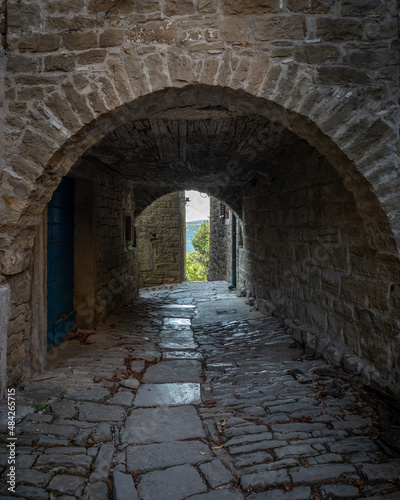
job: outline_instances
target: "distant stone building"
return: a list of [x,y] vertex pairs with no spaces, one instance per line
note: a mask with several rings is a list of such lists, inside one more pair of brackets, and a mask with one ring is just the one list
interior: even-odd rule
[[185,280],[185,192],[178,192],[161,197],[144,210],[137,220],[137,240],[140,278],[139,283],[140,288],[181,282]]

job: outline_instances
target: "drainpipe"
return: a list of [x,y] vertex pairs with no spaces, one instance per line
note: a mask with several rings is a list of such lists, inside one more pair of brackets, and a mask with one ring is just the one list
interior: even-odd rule
[[227,288],[231,289],[235,289],[236,287],[236,218],[234,214],[232,212],[232,237],[231,241],[232,251],[231,265],[232,273],[232,284]]

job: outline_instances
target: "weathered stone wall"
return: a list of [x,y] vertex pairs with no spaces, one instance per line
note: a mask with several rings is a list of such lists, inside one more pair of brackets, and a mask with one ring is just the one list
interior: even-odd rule
[[[9,339],[14,346],[10,351],[10,365],[15,367],[25,348],[30,329],[29,303],[32,278],[32,249],[45,206],[59,182],[82,155],[109,133],[124,125],[127,139],[131,122],[183,109],[207,119],[209,110],[223,108],[229,114],[258,115],[284,127],[306,140],[328,159],[354,200],[367,247],[394,260],[400,246],[399,114],[398,9],[394,0],[372,2],[345,0],[268,0],[261,2],[237,0],[151,0],[144,2],[126,0],[29,0],[8,0],[6,22],[1,21],[1,31],[7,30],[0,70],[5,66],[4,96],[0,95],[1,124],[0,241],[0,263],[3,283],[11,289]],[[242,207],[237,188],[253,177],[225,157],[210,174],[187,161],[184,150],[170,157],[171,143],[180,145],[181,129],[177,125],[171,140],[159,133],[147,149],[168,160],[167,168],[156,168],[157,174],[165,177],[152,185],[143,167],[137,175],[136,204],[144,207],[162,195],[179,189],[196,188],[223,198],[238,213]],[[347,295],[357,325],[370,325],[367,330],[379,349],[382,338],[390,339],[394,319],[386,320],[390,312],[367,295],[368,306],[360,306],[356,298],[350,300],[348,284]],[[251,269],[264,259],[263,240],[251,239],[253,229],[249,228],[253,254],[244,264]],[[396,270],[391,270],[390,311],[398,319],[396,292],[399,281]],[[189,185],[176,186],[168,177],[180,180],[179,167],[193,175]],[[274,158],[263,161],[255,155],[255,170],[263,166],[266,179]],[[264,292],[260,294],[258,277],[254,276],[254,287],[260,297],[270,297],[269,278]],[[382,264],[376,283],[384,282],[389,266]],[[110,269],[101,269],[100,285],[104,290]],[[286,280],[281,279],[284,297],[289,296]],[[198,136],[213,136],[205,125]],[[358,310],[366,311],[370,320],[359,317]],[[346,290],[345,279],[340,278],[340,290]],[[312,316],[312,307],[307,306],[307,322]],[[288,237],[284,232],[278,235],[283,243]],[[21,372],[20,368],[13,368],[12,377]],[[196,157],[205,154],[199,146]],[[315,307],[321,310],[317,297]]]
[[[330,158],[334,166],[341,150],[372,185],[398,235],[398,205],[394,200],[393,189],[400,181],[391,165],[399,159],[392,156],[398,142],[398,103],[395,97],[398,92],[397,4],[394,0],[383,2],[319,1],[270,0],[260,3],[235,0],[191,1],[178,2],[174,0],[145,2],[84,0],[70,2],[33,0],[29,2],[9,0],[7,18],[7,93],[8,113],[6,147],[8,170],[3,176],[1,206],[4,227],[31,227],[38,223],[37,213],[60,178],[88,147],[138,111],[137,98],[166,88],[200,84],[242,90],[276,105],[270,105],[270,114],[309,141]],[[18,259],[22,261],[25,248],[32,245],[34,232],[29,232],[24,248],[19,245]],[[355,180],[354,171],[347,169],[342,172],[347,184]],[[358,184],[356,198],[365,195],[366,185]],[[142,111],[147,116],[158,109],[152,101],[150,108]],[[43,182],[41,172],[56,174]],[[383,167],[388,170],[384,181],[379,173]],[[295,114],[284,113],[281,107]]]
[[[95,273],[94,280],[95,308],[95,323],[104,319],[115,306],[131,302],[138,293],[137,281],[138,277],[137,250],[133,245],[134,204],[133,185],[96,167],[90,166],[86,171],[83,162],[76,169],[85,179],[89,178],[93,184],[94,238],[94,250],[93,254]],[[128,240],[126,225],[130,223],[131,227],[131,233]],[[80,276],[76,276],[75,281],[79,280]],[[88,299],[90,305],[91,299],[89,294]],[[79,237],[76,233],[75,238]],[[75,215],[79,217],[79,213]]]
[[399,291],[400,263],[384,246],[372,248],[367,239],[363,223],[351,193],[345,189],[338,175],[328,162],[317,153],[304,159],[299,158],[287,169],[268,183],[260,178],[247,188],[244,204],[245,242],[245,285],[255,297],[260,310],[293,320],[290,324],[296,333],[312,350],[335,364],[343,362],[346,368],[363,373],[366,380],[382,383],[381,375],[395,387],[400,382],[400,347],[397,337],[399,330]]
[[[227,225],[225,216],[221,216],[220,211],[220,206],[221,202],[215,198],[210,197],[210,225],[209,248],[209,265],[207,277],[208,281],[230,280],[230,259],[228,255],[230,238],[229,226]],[[226,207],[226,214],[227,216],[230,208]]]
[[[118,304],[124,304],[134,299],[138,291],[137,281],[138,275],[136,249],[131,248],[125,240],[125,214],[133,214],[134,208],[131,185],[85,162],[81,162],[70,172],[75,181],[76,190],[75,229],[75,264],[74,283],[75,293],[74,306],[77,311],[77,325],[85,329],[93,326],[104,318]],[[35,262],[33,253],[27,256],[31,265],[28,270],[9,277],[7,283],[11,292],[11,312],[8,324],[8,384],[13,384],[18,380],[29,374],[31,370],[36,371],[45,365],[47,328],[45,322],[47,303],[42,299],[42,310],[38,311],[36,319],[41,322],[37,335],[42,337],[40,343],[31,333],[38,328],[31,313],[36,309],[37,294],[46,290],[34,290],[39,275],[46,275],[46,258],[41,262]],[[88,191],[87,181],[91,186],[91,201],[83,213],[79,204],[79,186],[83,183],[83,190]],[[91,234],[79,232],[80,225],[84,217],[92,219]],[[42,352],[30,353],[33,344],[41,344]],[[46,233],[45,227],[38,231],[37,238]],[[46,256],[46,242],[44,237],[43,251]],[[90,251],[86,245],[91,245]]]
[[138,218],[137,223],[137,240],[140,276],[139,287],[147,287],[182,282],[185,278],[185,192],[176,192],[162,197],[146,208]]

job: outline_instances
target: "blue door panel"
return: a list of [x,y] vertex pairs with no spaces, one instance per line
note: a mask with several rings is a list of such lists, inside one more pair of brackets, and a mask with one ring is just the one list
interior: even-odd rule
[[[67,261],[61,261],[48,266],[47,275],[47,281],[48,285],[56,281],[69,277],[72,284],[73,282],[73,263],[72,259]],[[48,296],[49,298],[49,291]]]
[[74,263],[74,180],[64,177],[61,182],[48,205],[47,232],[47,316],[48,322],[47,343],[49,349],[61,343],[75,327],[75,319],[76,313],[73,309],[73,298],[74,292],[73,285]]
[[[66,246],[66,250],[73,253],[73,240],[74,228],[73,224],[52,224],[48,222],[48,244],[59,243],[72,242],[72,251],[69,246]],[[48,212],[52,210],[48,210]]]
[[53,263],[55,263],[61,261],[67,260],[67,254],[65,250],[63,245],[59,243],[54,243],[56,244],[51,244],[47,246],[47,256],[48,262]]
[[48,304],[56,302],[59,299],[66,296],[73,296],[73,285],[68,277],[48,284],[47,288],[48,300]]
[[[57,321],[61,318],[66,314],[68,314],[73,311],[73,298],[69,296],[65,296],[50,304],[48,304],[48,326],[49,326]],[[64,312],[60,314],[60,311],[66,311]]]
[[48,224],[69,224],[73,225],[73,211],[69,208],[51,207],[50,213],[48,215]]

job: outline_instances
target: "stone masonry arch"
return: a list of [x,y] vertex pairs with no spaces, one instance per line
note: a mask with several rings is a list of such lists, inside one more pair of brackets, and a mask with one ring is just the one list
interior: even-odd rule
[[[274,102],[258,97],[254,98],[243,91],[199,85],[194,85],[179,89],[171,88],[144,96],[124,104],[88,123],[63,143],[53,153],[46,165],[43,155],[40,160],[43,166],[33,165],[33,157],[43,151],[38,146],[40,141],[49,144],[42,136],[35,139],[31,136],[32,132],[28,129],[22,139],[21,145],[9,160],[12,167],[7,167],[3,175],[3,207],[4,221],[9,220],[17,235],[23,227],[29,236],[29,228],[33,226],[30,241],[34,235],[34,219],[42,210],[62,176],[66,174],[84,152],[108,133],[134,118],[138,119],[146,117],[162,115],[170,109],[200,110],[215,107],[224,108],[233,114],[251,114],[260,115],[283,125],[314,146],[336,167],[346,187],[353,192],[359,203],[359,209],[366,221],[366,227],[372,241],[378,237],[394,254],[395,246],[390,241],[391,236],[384,236],[385,228],[392,233],[397,243],[397,224],[396,212],[386,211],[395,191],[394,181],[399,181],[397,176],[394,180],[389,172],[395,172],[394,165],[390,162],[385,178],[387,187],[382,186],[380,177],[375,178],[380,182],[375,188],[368,180],[368,174],[357,168],[357,159],[350,160],[344,151],[340,150],[333,140],[325,134],[308,118],[293,112]],[[370,148],[377,157],[381,148],[387,147],[386,138],[374,136],[381,143]],[[38,175],[34,183],[30,182],[33,167]],[[360,146],[360,164],[364,165],[364,151]],[[24,169],[23,165],[30,170],[25,179],[20,175]],[[319,103],[322,96],[315,94],[312,100]],[[347,140],[348,148],[353,147],[353,143]],[[10,251],[15,255],[17,248],[13,247]],[[356,133],[355,144],[359,140]],[[393,153],[389,159],[393,161]]]
[[3,36],[2,60],[6,65],[4,85],[0,85],[5,120],[0,131],[4,145],[0,195],[1,231],[0,264],[5,287],[28,269],[32,260],[32,248],[43,210],[60,181],[87,151],[113,131],[135,119],[173,115],[185,117],[192,112],[202,117],[216,110],[230,115],[256,115],[281,125],[314,147],[337,171],[346,189],[352,192],[370,247],[397,260],[400,237],[398,122],[398,27],[396,1],[357,4],[332,0],[307,2],[268,0],[261,3],[232,0],[143,2],[124,0],[76,0],[67,4],[57,0],[46,2],[8,0],[7,21]]

